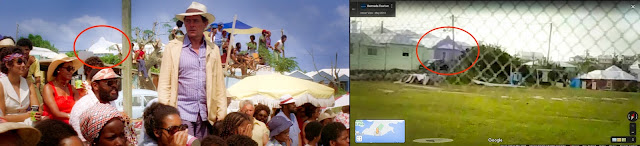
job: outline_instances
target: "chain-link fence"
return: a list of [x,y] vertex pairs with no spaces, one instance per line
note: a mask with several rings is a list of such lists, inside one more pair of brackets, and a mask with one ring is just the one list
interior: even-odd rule
[[[359,73],[371,73],[372,70],[381,71],[403,70],[415,73],[431,73],[422,67],[421,62],[430,69],[443,73],[453,73],[462,71],[471,65],[478,55],[478,59],[472,68],[460,74],[440,77],[434,74],[427,76],[434,82],[448,85],[465,84],[480,84],[494,86],[518,86],[538,88],[561,87],[638,92],[640,68],[638,64],[640,60],[640,4],[637,9],[632,2],[596,2],[573,1],[565,2],[515,1],[495,2],[481,1],[477,2],[397,1],[396,17],[351,17],[350,64],[354,80],[369,78],[356,75]],[[475,40],[468,34],[460,30],[438,29],[428,34],[421,40],[416,54],[416,45],[421,36],[430,30],[442,26],[453,26],[466,30],[474,36]],[[388,72],[368,77],[411,81]],[[422,81],[426,84],[431,84],[422,78],[417,78]],[[475,39],[481,47],[478,52]]]

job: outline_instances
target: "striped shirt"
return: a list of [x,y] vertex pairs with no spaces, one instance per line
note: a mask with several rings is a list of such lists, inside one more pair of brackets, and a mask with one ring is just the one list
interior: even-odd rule
[[205,72],[206,64],[206,45],[203,41],[199,48],[199,52],[197,53],[191,48],[192,44],[187,36],[185,35],[183,46],[181,51],[178,75],[178,100],[177,102],[178,110],[182,119],[190,122],[203,121],[207,121],[208,117],[206,102],[206,70]]

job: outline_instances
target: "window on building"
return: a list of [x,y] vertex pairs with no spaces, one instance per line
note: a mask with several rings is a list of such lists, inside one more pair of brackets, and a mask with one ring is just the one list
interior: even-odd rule
[[442,52],[442,60],[446,60],[446,52]]
[[349,52],[349,54],[353,54],[353,43],[350,43]]
[[409,56],[409,53],[403,53],[402,56]]
[[377,49],[373,48],[369,48],[368,51],[368,55],[377,55]]

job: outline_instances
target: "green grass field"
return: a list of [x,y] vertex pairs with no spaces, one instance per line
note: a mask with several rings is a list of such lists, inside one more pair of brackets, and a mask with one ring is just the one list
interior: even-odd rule
[[[405,145],[490,145],[513,144],[610,144],[610,136],[629,136],[629,122],[626,118],[627,113],[632,110],[640,112],[640,94],[636,93],[574,89],[563,89],[553,88],[545,89],[490,87],[472,85],[439,87],[441,90],[428,89],[417,86],[410,86],[388,82],[351,81],[351,126],[358,119],[404,119],[406,128]],[[414,143],[413,140],[423,138],[448,138],[455,140],[447,143],[431,144]],[[489,143],[488,138],[503,139],[501,143]],[[351,128],[351,142],[355,143],[354,128]],[[378,144],[382,145],[397,145],[395,144]]]

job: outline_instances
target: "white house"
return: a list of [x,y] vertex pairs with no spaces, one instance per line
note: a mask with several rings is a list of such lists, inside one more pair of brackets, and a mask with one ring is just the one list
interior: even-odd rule
[[[421,35],[415,33],[407,30],[401,31],[393,31],[383,28],[379,29],[373,29],[358,31],[355,33],[350,33],[350,65],[351,69],[378,70],[403,69],[404,70],[417,70],[420,65],[420,61],[416,58],[416,51],[417,39],[419,39]],[[423,45],[419,45],[418,52],[420,59],[424,61],[430,59],[433,55],[433,50],[429,49]]]

